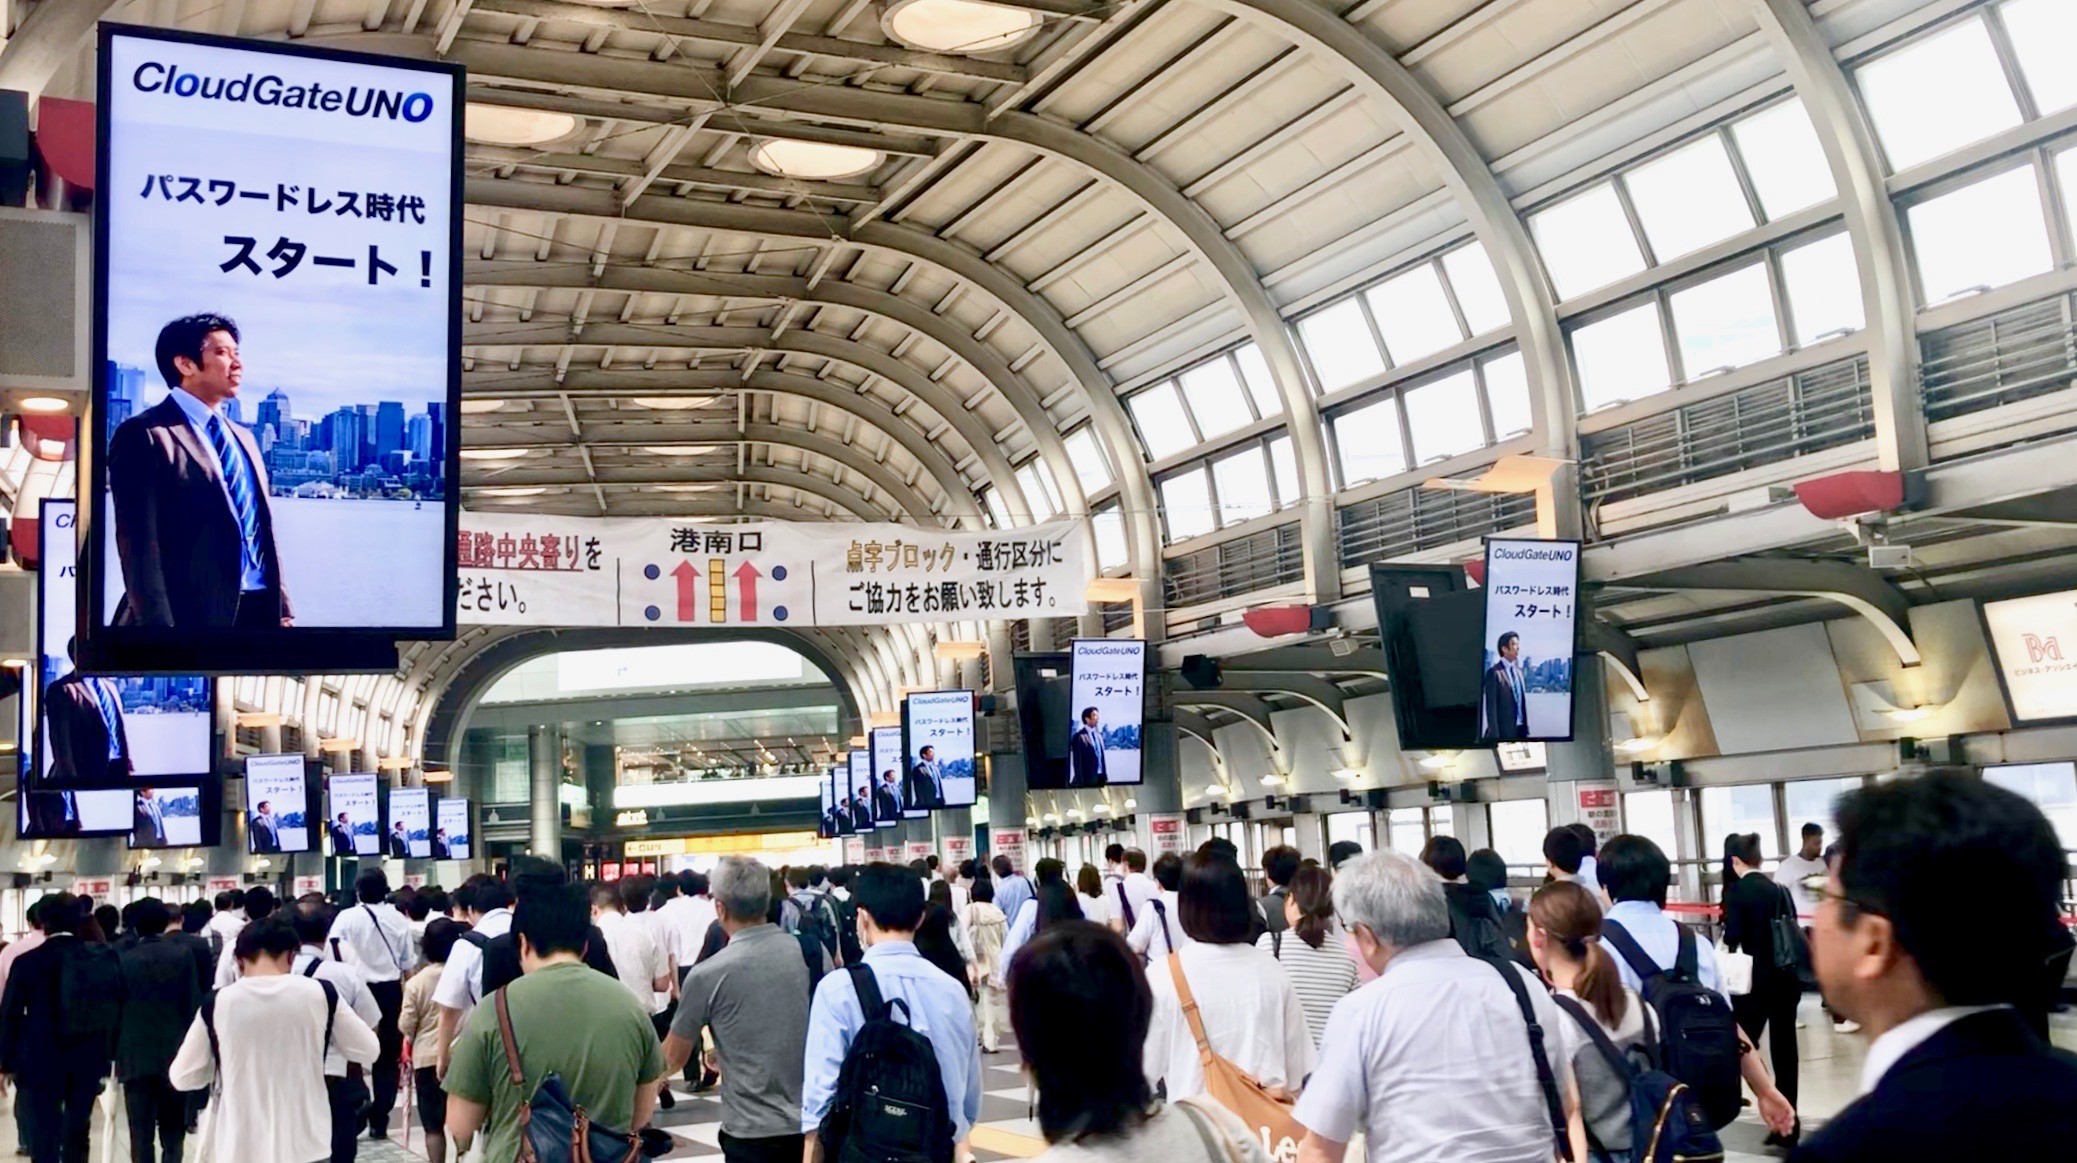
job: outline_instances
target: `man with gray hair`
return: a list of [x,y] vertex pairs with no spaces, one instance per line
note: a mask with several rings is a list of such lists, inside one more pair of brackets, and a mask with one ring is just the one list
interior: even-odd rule
[[1553,1159],[1557,1133],[1516,989],[1502,974],[1515,974],[1547,1044],[1542,1049],[1568,1121],[1577,1105],[1567,1053],[1555,1041],[1562,1019],[1545,989],[1525,969],[1471,958],[1452,937],[1448,906],[1440,877],[1415,859],[1388,849],[1349,859],[1335,872],[1333,903],[1363,959],[1380,979],[1338,1001],[1327,1025],[1318,1063],[1294,1113],[1307,1130],[1299,1163],[1341,1163],[1354,1130],[1365,1130],[1368,1163],[1447,1159],[1464,1163],[1531,1163]]
[[767,920],[772,903],[772,873],[758,861],[732,856],[722,860],[710,879],[709,889],[719,924],[728,935],[727,945],[694,966],[684,978],[679,1009],[663,1048],[670,1072],[680,1071],[701,1046],[703,1029],[711,1029],[720,1071],[722,1115],[719,1141],[726,1163],[797,1163],[802,1158],[801,1105],[810,998],[809,974],[798,941]]

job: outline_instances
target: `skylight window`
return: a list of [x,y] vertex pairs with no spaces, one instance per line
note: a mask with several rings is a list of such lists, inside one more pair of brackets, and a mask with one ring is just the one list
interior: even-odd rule
[[1856,74],[1863,98],[1892,169],[1902,170],[2020,124],[2022,116],[1984,22],[1974,17],[1864,64]]
[[1720,136],[1713,133],[1626,173],[1623,180],[1655,258],[1663,263],[1751,229],[1755,223]]
[[1529,216],[1529,224],[1538,249],[1561,300],[1571,298],[1645,270],[1645,262],[1613,184],[1603,183]]

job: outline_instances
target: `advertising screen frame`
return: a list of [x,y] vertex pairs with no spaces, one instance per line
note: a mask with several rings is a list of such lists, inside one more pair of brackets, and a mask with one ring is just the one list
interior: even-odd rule
[[1582,541],[1567,539],[1489,537],[1484,539],[1483,550],[1482,627],[1477,645],[1481,684],[1486,670],[1485,653],[1493,636],[1492,605],[1498,596],[1494,590],[1495,578],[1492,555],[1496,545],[1528,545],[1569,546],[1572,551],[1572,576],[1569,600],[1570,609],[1569,672],[1564,735],[1530,733],[1518,740],[1487,739],[1481,725],[1478,746],[1490,748],[1501,742],[1572,742],[1577,731],[1579,658],[1582,626],[1581,589],[1583,578]]
[[332,774],[326,778],[324,821],[328,848],[331,847],[331,823],[337,813],[337,804],[334,798],[341,780],[372,781],[376,803],[375,828],[371,851],[361,852],[358,848],[358,831],[354,851],[348,852],[331,851],[330,856],[342,858],[380,858],[383,839],[387,805],[385,782],[378,773],[349,772]]
[[949,703],[963,698],[967,709],[965,728],[967,743],[967,758],[971,772],[969,778],[973,796],[964,802],[955,802],[948,795],[940,810],[971,808],[978,802],[979,777],[978,734],[975,691],[963,689],[913,692],[903,698],[901,709],[901,729],[903,762],[910,765],[917,759],[917,744],[911,709],[914,699],[943,700]]
[[80,789],[31,789],[17,794],[17,837],[23,840],[96,838],[124,835],[131,830],[129,811],[125,812],[125,821],[120,827],[84,828],[74,832],[54,831],[32,827],[29,817],[29,795],[59,795],[72,794],[75,798],[75,812],[79,812],[78,796],[120,797],[134,810],[134,792],[132,788],[99,787]]
[[94,670],[131,672],[298,673],[334,670],[343,672],[394,667],[395,643],[405,640],[450,641],[457,635],[458,560],[456,539],[461,509],[460,426],[463,281],[466,73],[460,65],[300,44],[269,42],[104,21],[97,30],[96,164],[101,175],[113,174],[114,42],[124,38],[428,74],[452,92],[447,195],[451,204],[447,248],[445,436],[441,581],[443,592],[441,621],[415,626],[295,627],[234,633],[102,625],[103,581],[109,568],[100,511],[108,490],[108,410],[103,403],[109,391],[110,198],[97,199],[93,219],[95,237],[92,294],[91,383],[78,453],[80,490],[79,655]]
[[425,852],[422,856],[417,850],[417,842],[410,839],[407,831],[407,856],[403,859],[430,859],[432,834],[435,827],[434,806],[431,789],[421,786],[416,787],[393,785],[389,789],[386,803],[387,809],[381,857],[385,859],[398,859],[388,855],[386,848],[389,832],[400,819],[400,814],[397,809],[401,797],[414,796],[424,800],[426,827]]
[[[301,754],[246,755],[244,765],[246,773],[241,801],[241,818],[246,820],[246,847],[248,855],[285,856],[301,854],[320,850],[316,838],[312,835],[316,798],[312,793],[310,763]],[[301,847],[289,848],[285,842],[274,852],[262,853],[255,849],[249,818],[258,802],[254,798],[251,773],[255,761],[282,760],[294,759],[300,767],[300,799],[304,820],[304,841]],[[284,762],[279,765],[285,770],[289,764]]]
[[462,812],[465,823],[465,838],[467,849],[461,854],[454,854],[452,837],[449,838],[450,851],[446,859],[454,861],[470,861],[474,859],[473,848],[476,844],[476,814],[473,800],[468,797],[452,797],[442,796],[433,798],[432,813],[433,828],[436,833],[443,828],[442,819],[447,805],[458,803],[462,806]]
[[824,839],[836,838],[837,832],[835,822],[834,773],[826,770],[820,783],[817,831],[818,837]]
[[[2008,660],[2000,640],[2001,626],[1993,608],[2010,609],[2025,604],[2060,598],[2077,605],[2077,591],[2068,589],[1989,600],[1979,600],[1976,604],[1978,620],[2003,704],[2012,727],[2023,728],[2077,724],[2077,698],[2070,699],[2070,713],[2039,716],[2022,714],[2008,674]],[[2047,661],[2064,662],[2059,636],[2050,635],[2042,640],[2039,648],[2047,652],[2039,659],[2030,659],[2029,665]],[[2077,662],[2077,641],[2072,641],[2070,659]],[[2031,652],[2034,643],[2024,642]],[[2031,640],[2035,635],[2027,634],[2022,637]]]
[[[871,811],[871,752],[865,748],[853,748],[846,755],[846,786],[851,802],[855,804],[858,791],[862,788],[866,791],[866,803]],[[854,835],[865,835],[878,829],[877,811],[873,813],[874,817],[873,826],[869,828],[858,826],[854,812]]]
[[[1078,638],[1071,641],[1069,655],[1069,686],[1067,766],[1068,789],[1110,786],[1140,786],[1145,780],[1145,734],[1148,666],[1150,659],[1148,643],[1141,639]],[[1105,747],[1105,772],[1095,784],[1074,784],[1073,738],[1080,728],[1081,709],[1107,703],[1119,707],[1130,706],[1136,713],[1130,725],[1137,735],[1138,745],[1132,749],[1132,778],[1118,778],[1113,775],[1110,756],[1114,749]],[[1137,699],[1122,699],[1094,690],[1085,689],[1092,684],[1085,681],[1083,662],[1086,651],[1091,658],[1099,648],[1138,647]],[[1109,724],[1104,731],[1106,744],[1112,728],[1123,728],[1127,724]],[[1121,755],[1125,749],[1115,749]]]
[[167,783],[157,782],[139,785],[132,793],[133,810],[143,790],[149,789],[155,792],[194,790],[198,798],[200,814],[200,839],[194,843],[169,842],[162,845],[137,844],[134,826],[125,840],[129,851],[148,851],[193,848],[211,848],[220,846],[223,815],[221,803],[221,782],[211,779],[189,783]]
[[902,807],[901,815],[891,824],[882,824],[876,818],[876,827],[894,826],[905,820],[927,819],[930,813],[930,809],[917,809],[910,806],[904,792],[906,768],[906,756],[900,726],[871,728],[868,733],[868,744],[872,757],[872,768],[876,789],[881,776],[888,769],[882,765],[891,759],[895,780],[895,794]]

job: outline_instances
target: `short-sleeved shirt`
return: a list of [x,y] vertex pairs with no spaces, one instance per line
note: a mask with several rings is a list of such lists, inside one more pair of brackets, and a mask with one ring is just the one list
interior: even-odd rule
[[518,1112],[548,1073],[559,1074],[574,1104],[585,1109],[596,1124],[618,1131],[630,1129],[637,1087],[662,1077],[666,1066],[650,1018],[617,979],[599,974],[581,962],[556,962],[528,974],[506,986],[508,1004],[527,1088],[524,1093],[512,1084],[506,1067],[494,1000],[488,997],[472,1014],[452,1050],[445,1088],[450,1095],[486,1105],[487,1160],[518,1157]]
[[721,951],[695,965],[685,979],[671,1033],[697,1046],[701,1027],[712,1028],[721,1066],[722,1127],[733,1137],[750,1139],[795,1135],[801,1132],[801,1100],[810,999],[808,975],[798,942],[775,925],[763,924],[740,930]]

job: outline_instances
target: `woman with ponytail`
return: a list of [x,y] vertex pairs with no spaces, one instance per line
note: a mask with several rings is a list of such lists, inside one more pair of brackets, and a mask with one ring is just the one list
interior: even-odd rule
[[[1635,992],[1624,986],[1609,953],[1601,947],[1602,905],[1576,882],[1555,881],[1536,891],[1527,909],[1528,942],[1534,960],[1560,998],[1572,999],[1615,1045],[1626,1050],[1655,1038],[1650,1012]],[[1629,1084],[1596,1048],[1572,1009],[1561,1006],[1571,1020],[1560,1024],[1560,1031],[1579,1091],[1579,1107],[1596,1163],[1628,1163],[1632,1146]]]

